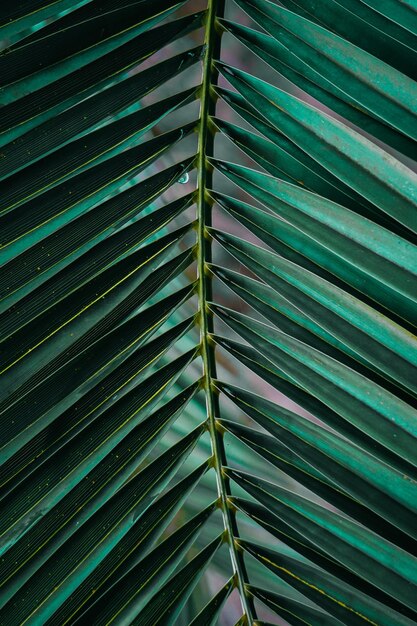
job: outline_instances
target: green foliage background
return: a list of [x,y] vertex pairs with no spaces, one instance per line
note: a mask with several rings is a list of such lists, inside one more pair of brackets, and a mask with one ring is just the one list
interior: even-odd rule
[[225,0],[192,1],[28,0],[0,6],[0,236],[0,333],[1,337],[0,440],[0,625],[215,625],[410,626],[417,623],[416,268],[417,6],[413,0]]

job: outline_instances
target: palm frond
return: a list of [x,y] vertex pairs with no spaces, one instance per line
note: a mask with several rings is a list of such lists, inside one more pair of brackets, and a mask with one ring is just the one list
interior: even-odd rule
[[[113,0],[33,1],[0,7],[0,198],[0,333],[1,337],[0,440],[0,625],[212,626],[278,624],[411,626],[417,622],[417,341],[417,236],[416,111],[417,10],[410,1],[308,0],[208,0],[206,7],[190,0],[138,0],[121,4]],[[242,67],[228,61],[230,52],[245,59]]]

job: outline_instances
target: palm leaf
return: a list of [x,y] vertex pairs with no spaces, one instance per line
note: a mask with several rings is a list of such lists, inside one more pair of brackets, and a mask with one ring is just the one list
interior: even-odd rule
[[[409,626],[417,622],[417,403],[416,92],[417,18],[412,2],[351,0],[282,0],[209,0],[204,8],[186,0],[139,0],[121,4],[112,0],[32,0],[0,8],[0,147],[0,333],[1,337],[0,440],[0,625],[83,624],[153,625],[280,624]],[[251,61],[238,68],[228,62],[227,47]]]

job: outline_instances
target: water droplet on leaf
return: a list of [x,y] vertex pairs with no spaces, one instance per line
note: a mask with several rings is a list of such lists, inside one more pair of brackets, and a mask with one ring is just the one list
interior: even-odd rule
[[180,184],[184,184],[188,183],[189,179],[189,175],[186,171],[185,173],[181,175],[181,176],[178,180],[178,181]]

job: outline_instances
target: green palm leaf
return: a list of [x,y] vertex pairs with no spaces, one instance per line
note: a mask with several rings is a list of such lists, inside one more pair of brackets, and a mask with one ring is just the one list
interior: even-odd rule
[[208,0],[206,6],[186,0],[116,2],[112,0],[30,0],[0,7],[0,234],[0,374],[0,625],[116,625],[191,626],[282,624],[408,626],[417,623],[417,387],[416,106],[417,12],[411,1],[313,0]]

